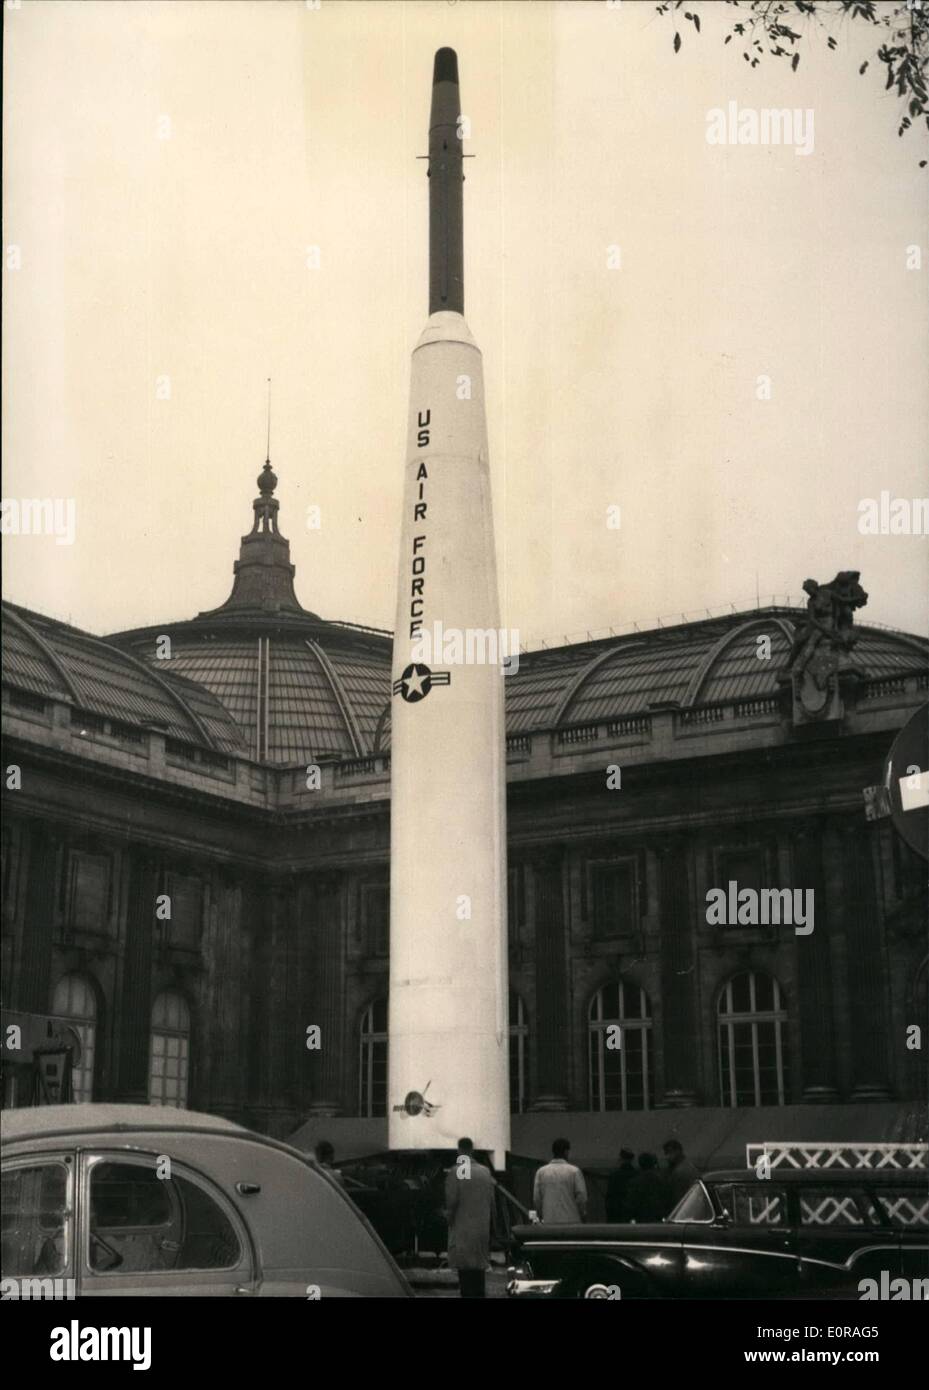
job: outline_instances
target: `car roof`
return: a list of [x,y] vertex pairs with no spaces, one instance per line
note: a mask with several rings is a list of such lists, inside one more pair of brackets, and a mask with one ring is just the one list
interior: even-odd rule
[[232,1121],[219,1116],[174,1107],[133,1104],[73,1103],[62,1105],[25,1107],[3,1110],[0,1114],[0,1137],[5,1142],[14,1142],[25,1138],[106,1130],[131,1131],[143,1129],[150,1131],[164,1131],[175,1130],[236,1132],[244,1135],[252,1133]]
[[896,1169],[860,1167],[855,1169],[806,1167],[802,1169],[778,1167],[772,1167],[770,1178],[761,1178],[753,1168],[712,1171],[702,1175],[704,1181],[715,1183],[740,1182],[772,1182],[792,1184],[815,1182],[844,1185],[863,1182],[885,1184],[915,1184],[929,1187],[929,1170],[922,1168]]

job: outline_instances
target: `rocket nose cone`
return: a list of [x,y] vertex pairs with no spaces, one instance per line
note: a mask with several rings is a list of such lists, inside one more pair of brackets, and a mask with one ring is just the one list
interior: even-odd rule
[[436,51],[434,62],[433,85],[443,82],[451,82],[457,84],[459,80],[458,73],[457,55],[454,49],[444,47]]

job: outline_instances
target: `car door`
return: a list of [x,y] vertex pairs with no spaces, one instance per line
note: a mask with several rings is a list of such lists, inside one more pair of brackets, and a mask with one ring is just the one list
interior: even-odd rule
[[83,1153],[80,1177],[79,1292],[80,1296],[167,1295],[229,1296],[255,1294],[258,1277],[251,1240],[242,1219],[218,1188],[201,1174],[163,1154],[98,1150]]
[[710,1221],[689,1224],[685,1229],[684,1252],[683,1293],[689,1297],[730,1297],[761,1298],[787,1295],[795,1290],[797,1281],[797,1257],[790,1221],[786,1188],[769,1180],[721,1184],[714,1191],[714,1215]]
[[900,1184],[875,1186],[870,1192],[881,1207],[888,1222],[895,1234],[899,1252],[898,1275],[908,1279],[925,1279],[929,1270],[929,1189],[925,1174],[921,1181],[900,1182]]
[[879,1207],[863,1185],[831,1182],[824,1180],[798,1184],[794,1192],[797,1244],[800,1261],[800,1293],[828,1292],[857,1296],[859,1282],[864,1278],[878,1278],[883,1270],[892,1277],[897,1273],[899,1259],[899,1241]]
[[72,1297],[74,1290],[75,1256],[74,1225],[76,1156],[70,1152],[51,1152],[11,1159],[3,1164],[0,1204],[0,1274],[4,1280],[16,1281],[14,1286],[4,1284],[9,1296],[22,1298]]

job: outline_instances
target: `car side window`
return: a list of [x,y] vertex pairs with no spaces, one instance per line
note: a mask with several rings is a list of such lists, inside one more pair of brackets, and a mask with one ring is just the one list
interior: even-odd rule
[[729,1209],[735,1224],[742,1226],[785,1226],[789,1224],[787,1197],[786,1190],[764,1184],[751,1185],[732,1185]]
[[3,1277],[52,1276],[63,1273],[70,1260],[71,1232],[70,1169],[62,1160],[48,1161],[13,1165],[3,1170],[2,1179],[0,1261]]
[[240,1239],[221,1206],[197,1183],[176,1172],[160,1178],[154,1163],[99,1161],[90,1170],[89,1266],[97,1274],[149,1273],[176,1270],[232,1269],[238,1265],[242,1254]]
[[817,1185],[809,1188],[801,1188],[799,1194],[799,1206],[801,1226],[808,1227],[858,1228],[882,1225],[881,1213],[863,1189]]
[[877,1198],[891,1223],[895,1228],[922,1231],[929,1229],[929,1190],[916,1187],[904,1187],[881,1188],[877,1194]]
[[697,1182],[692,1186],[667,1218],[667,1222],[678,1223],[707,1223],[713,1220],[714,1214],[713,1207],[702,1183]]

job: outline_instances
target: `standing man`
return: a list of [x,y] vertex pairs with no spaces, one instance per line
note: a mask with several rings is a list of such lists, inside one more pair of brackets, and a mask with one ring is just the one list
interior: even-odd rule
[[699,1176],[697,1169],[686,1156],[679,1140],[670,1137],[662,1146],[667,1165],[666,1174],[671,1210],[679,1202]]
[[619,1165],[610,1173],[606,1196],[606,1218],[608,1223],[621,1223],[628,1219],[626,1197],[628,1186],[637,1173],[633,1165],[634,1153],[622,1147],[619,1154]]
[[643,1152],[638,1156],[638,1171],[630,1183],[626,1194],[627,1220],[637,1223],[654,1223],[661,1222],[670,1209],[670,1198],[666,1175],[659,1171],[657,1158],[653,1153]]
[[490,1235],[496,1182],[489,1170],[473,1157],[473,1141],[466,1136],[458,1140],[458,1156],[455,1166],[447,1172],[445,1186],[445,1203],[448,1226],[448,1266],[458,1270],[460,1297],[485,1297],[485,1273],[490,1257]]
[[326,1140],[320,1140],[315,1147],[315,1155],[318,1163],[334,1179],[344,1186],[343,1175],[339,1169],[335,1167],[335,1156],[333,1144]]
[[587,1191],[585,1181],[580,1169],[568,1162],[570,1143],[567,1139],[559,1138],[552,1143],[552,1160],[536,1172],[533,1189],[533,1205],[543,1223],[577,1224],[583,1222],[587,1206]]

